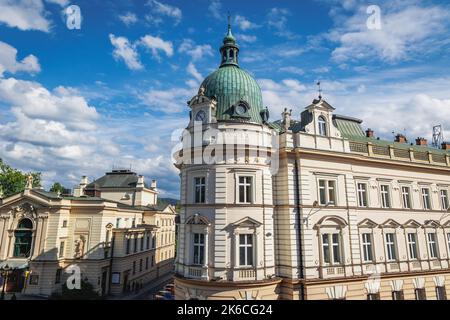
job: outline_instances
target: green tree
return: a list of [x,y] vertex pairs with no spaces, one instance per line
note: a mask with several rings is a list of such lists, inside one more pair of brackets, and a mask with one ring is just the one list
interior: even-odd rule
[[52,300],[97,300],[102,298],[99,295],[94,289],[93,285],[88,281],[81,279],[81,289],[68,289],[66,282],[62,287],[62,292],[59,294],[54,294],[49,298]]
[[37,187],[40,186],[41,180],[41,173],[37,172],[24,173],[19,170],[15,169],[3,162],[3,161],[0,157],[0,194],[3,194],[3,198],[23,191],[25,188],[27,181],[27,177],[31,174],[33,178],[33,187]]
[[55,182],[50,189],[50,192],[58,193],[63,194],[66,189],[58,182]]

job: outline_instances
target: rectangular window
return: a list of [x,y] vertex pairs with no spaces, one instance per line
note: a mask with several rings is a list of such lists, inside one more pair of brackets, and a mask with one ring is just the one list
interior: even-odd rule
[[138,245],[138,239],[137,235],[135,235],[134,240],[134,253],[138,252],[137,251]]
[[204,262],[205,244],[205,234],[195,233],[193,235],[193,248],[194,252],[193,259],[193,263],[196,265],[204,265],[205,261]]
[[151,257],[151,267],[153,267],[155,263],[155,259],[153,255]]
[[422,196],[423,206],[424,210],[430,210],[431,208],[430,191],[428,188],[422,188]]
[[116,218],[116,228],[120,228],[120,226],[121,218]]
[[133,275],[135,275],[136,271],[136,261],[133,261],[133,273],[132,271]]
[[427,238],[428,238],[429,252],[430,258],[434,259],[438,258],[438,250],[436,240],[436,234],[434,233],[428,233]]
[[374,294],[368,294],[367,296],[367,300],[380,300],[380,294],[378,293]]
[[408,233],[407,236],[408,248],[409,254],[409,258],[412,260],[416,260],[418,256],[417,247],[417,238],[416,233]]
[[439,286],[437,287],[436,288],[436,294],[437,300],[447,300],[446,291],[445,286]]
[[358,183],[357,186],[358,201],[358,205],[361,207],[367,207],[367,184],[365,183]]
[[194,188],[195,192],[195,203],[205,203],[206,189],[206,178],[204,177],[196,177],[195,180],[194,184],[195,184]]
[[129,254],[130,252],[130,244],[131,240],[132,239],[128,238],[126,240],[126,254]]
[[63,220],[62,226],[63,228],[67,228],[67,220]]
[[392,300],[404,300],[404,294],[403,290],[399,290],[401,291],[393,291],[392,294]]
[[149,268],[149,257],[146,257],[145,262],[145,267],[147,271]]
[[242,266],[253,266],[253,235],[251,234],[242,234],[240,235],[239,236],[239,265]]
[[148,251],[150,248],[150,235],[147,234],[146,239],[146,247]]
[[156,247],[156,236],[154,235],[152,235],[152,249],[155,249]]
[[144,249],[144,236],[141,237],[140,246],[140,251],[143,251]]
[[60,258],[64,257],[65,251],[65,241],[61,241],[60,243],[59,252],[59,258]]
[[373,261],[373,257],[372,238],[372,234],[368,233],[364,233],[363,235],[362,233],[362,239],[363,253],[363,257],[365,262],[369,262]]
[[447,190],[441,190],[440,192],[441,206],[443,210],[447,210],[449,207],[448,193]]
[[252,177],[246,177],[242,176],[240,177],[239,178],[239,202],[242,203],[252,203]]
[[402,196],[403,208],[407,209],[411,209],[410,191],[410,188],[405,186],[403,186],[402,189]]
[[415,299],[418,300],[426,300],[426,293],[425,288],[421,288],[419,289],[415,289]]
[[140,259],[139,267],[139,271],[142,272],[143,270],[143,261],[144,260]]
[[385,208],[389,208],[391,207],[389,190],[389,186],[387,185],[381,185],[381,191],[382,207]]
[[449,252],[450,250],[450,233],[447,233],[447,241]]
[[385,236],[386,243],[387,259],[389,261],[393,261],[397,260],[396,248],[395,239],[395,234],[393,233],[386,233]]
[[61,283],[61,281],[62,269],[60,268],[59,267],[56,271],[55,280],[55,284],[57,284]]
[[321,205],[334,205],[336,202],[336,182],[333,180],[319,180],[319,201]]
[[338,233],[335,233],[331,234],[322,234],[322,239],[323,257],[324,263],[329,264],[340,264],[341,262],[341,254],[340,241],[340,237]]

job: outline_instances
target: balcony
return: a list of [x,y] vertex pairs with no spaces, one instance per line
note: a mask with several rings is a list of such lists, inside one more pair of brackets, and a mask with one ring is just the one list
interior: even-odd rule
[[205,280],[209,280],[208,273],[208,267],[204,266],[187,266],[185,269],[185,274],[184,276],[188,278],[198,279]]

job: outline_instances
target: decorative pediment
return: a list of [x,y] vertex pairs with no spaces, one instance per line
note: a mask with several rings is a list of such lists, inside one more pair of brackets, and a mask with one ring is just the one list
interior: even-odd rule
[[262,225],[263,224],[250,217],[246,217],[244,218],[239,220],[233,223],[232,225],[236,227],[258,227]]
[[388,219],[383,223],[378,226],[381,228],[397,228],[402,226],[399,223],[392,219]]
[[346,226],[348,224],[345,219],[335,215],[331,216],[326,216],[324,217],[315,224],[315,228],[332,227],[337,227],[342,228]]
[[375,228],[379,225],[377,223],[369,219],[364,219],[364,220],[359,223],[358,222],[358,227],[361,228]]
[[445,222],[440,224],[442,225],[442,226],[446,228],[450,228],[450,219]]
[[434,220],[426,220],[424,223],[423,228],[440,228],[441,226],[441,225],[438,221]]
[[33,219],[37,217],[38,216],[37,211],[37,206],[29,202],[23,202],[19,204],[11,207],[11,211],[13,218],[17,218],[20,219],[25,218],[29,218]]
[[401,226],[404,228],[420,228],[422,225],[416,221],[412,219],[409,220]]
[[197,214],[195,214],[191,216],[186,220],[186,224],[197,225],[203,225],[207,226],[211,225],[211,224],[207,217]]

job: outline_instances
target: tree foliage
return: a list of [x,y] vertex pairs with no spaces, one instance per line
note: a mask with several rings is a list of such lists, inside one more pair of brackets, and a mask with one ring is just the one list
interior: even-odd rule
[[24,191],[27,181],[27,177],[31,174],[33,177],[33,187],[39,187],[41,182],[41,173],[37,172],[24,173],[19,170],[15,169],[3,162],[3,161],[0,157],[0,195],[3,194],[2,197],[6,197]]
[[55,182],[50,189],[50,192],[58,193],[63,194],[66,190],[59,182]]

